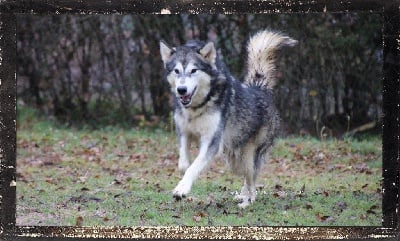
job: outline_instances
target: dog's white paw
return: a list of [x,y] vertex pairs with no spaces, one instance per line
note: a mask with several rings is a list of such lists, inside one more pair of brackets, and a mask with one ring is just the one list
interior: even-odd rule
[[239,201],[239,205],[238,203],[239,208],[245,208],[255,201],[256,196],[256,192],[255,191],[249,192],[248,193],[247,189],[242,189],[242,192],[234,197],[235,199],[235,200]]
[[181,181],[175,188],[173,191],[173,197],[177,200],[179,200],[186,197],[190,190],[191,187],[192,186],[187,183]]
[[247,199],[248,199],[249,193],[248,189],[247,188],[245,184],[241,189],[240,194],[237,194],[234,196],[234,200],[236,200],[240,202],[242,202]]
[[242,202],[238,204],[238,207],[243,209],[250,205],[252,203],[248,200],[243,200]]
[[245,208],[255,201],[255,196],[242,196],[241,199],[237,199],[241,201],[240,202],[238,205],[239,208]]
[[241,202],[246,199],[247,196],[242,194],[237,194],[234,196],[234,200]]

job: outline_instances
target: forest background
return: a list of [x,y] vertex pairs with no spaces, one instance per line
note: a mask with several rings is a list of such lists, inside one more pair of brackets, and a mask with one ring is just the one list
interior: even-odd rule
[[283,50],[279,58],[279,80],[275,92],[276,104],[279,109],[283,125],[283,133],[339,136],[347,132],[374,128],[379,131],[378,124],[382,116],[382,17],[378,14],[356,13],[296,14],[202,15],[60,15],[48,16],[18,15],[17,49],[18,63],[17,76],[18,106],[29,106],[68,125],[96,127],[107,125],[118,125],[131,126],[160,124],[160,120],[169,120],[172,104],[159,53],[159,42],[162,38],[174,47],[190,39],[198,39],[215,42],[229,69],[240,81],[246,73],[246,42],[251,35],[262,29],[281,31],[300,42],[295,48]]

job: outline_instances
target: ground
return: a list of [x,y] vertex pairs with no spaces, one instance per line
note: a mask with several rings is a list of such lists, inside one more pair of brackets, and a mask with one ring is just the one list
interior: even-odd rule
[[[19,117],[17,135],[17,225],[95,226],[174,226],[178,225],[203,226],[380,226],[382,218],[381,198],[381,177],[382,147],[380,137],[333,139],[320,140],[309,136],[297,137],[293,136],[278,138],[272,157],[265,166],[258,181],[256,202],[244,210],[237,207],[234,196],[240,189],[242,183],[240,178],[231,174],[222,159],[214,161],[194,185],[188,197],[180,202],[172,199],[172,191],[182,175],[177,170],[177,145],[173,130],[158,129],[106,127],[98,129],[67,127],[28,113]],[[193,157],[197,149],[193,145],[192,152]]]

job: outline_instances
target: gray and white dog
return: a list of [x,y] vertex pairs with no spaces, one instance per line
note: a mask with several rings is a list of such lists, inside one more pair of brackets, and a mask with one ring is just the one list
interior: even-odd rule
[[[268,158],[279,127],[279,117],[274,105],[272,89],[276,79],[275,68],[276,50],[283,46],[294,46],[297,41],[277,33],[269,31],[260,31],[249,40],[247,47],[248,53],[247,74],[243,83],[233,77],[219,57],[213,42],[190,41],[180,47],[170,47],[164,42],[160,41],[160,51],[165,70],[167,80],[175,97],[175,109],[174,116],[179,142],[179,161],[178,168],[184,174],[181,180],[173,191],[173,196],[178,200],[186,196],[201,172],[218,154],[224,153],[228,163],[234,173],[244,177],[244,183],[240,193],[236,198],[240,201],[239,207],[245,207],[255,200],[256,194],[256,179],[264,163]],[[189,160],[190,141],[199,140],[199,153],[191,164]]]

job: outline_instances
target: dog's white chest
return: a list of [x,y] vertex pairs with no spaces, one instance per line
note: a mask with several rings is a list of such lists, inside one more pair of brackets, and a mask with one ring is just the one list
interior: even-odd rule
[[217,111],[209,112],[204,112],[204,113],[193,111],[185,111],[180,114],[176,114],[175,117],[176,124],[183,130],[191,133],[196,136],[213,136],[217,131],[220,125],[221,117],[221,113]]

